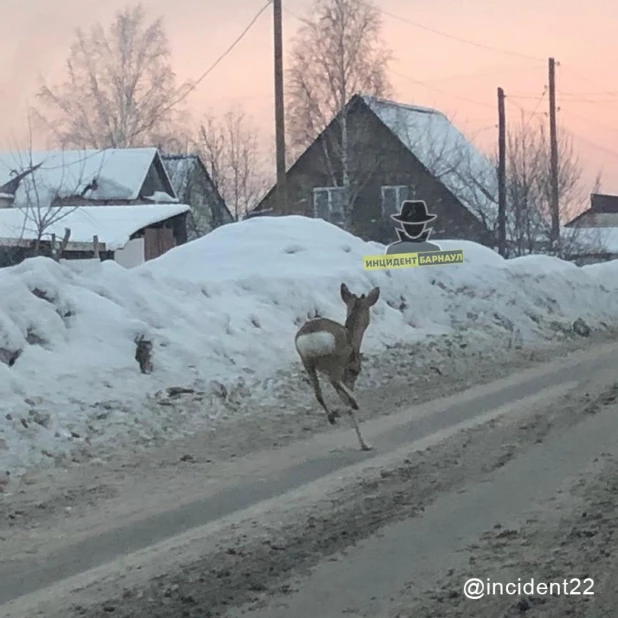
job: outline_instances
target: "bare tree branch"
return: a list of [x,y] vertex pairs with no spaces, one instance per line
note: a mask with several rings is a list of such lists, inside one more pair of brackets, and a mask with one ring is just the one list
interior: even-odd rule
[[67,74],[64,82],[55,86],[42,85],[37,96],[42,106],[35,111],[38,119],[52,134],[56,143],[62,147],[103,149],[150,145],[163,145],[173,136],[177,136],[180,126],[180,111],[177,106],[170,108],[169,101],[178,96],[178,92],[191,86],[186,82],[178,90],[175,85],[175,75],[171,67],[171,54],[161,18],[148,23],[144,7],[139,4],[117,13],[115,20],[106,32],[101,24],[96,24],[88,34],[78,29],[67,62]]
[[[320,145],[323,157],[323,164],[332,186],[342,187],[344,192],[344,219],[349,223],[351,209],[360,189],[361,179],[366,179],[370,170],[353,170],[352,153],[358,150],[353,143],[359,138],[358,130],[349,126],[348,113],[340,113],[354,94],[386,97],[391,91],[387,71],[392,55],[381,40],[381,15],[377,6],[370,0],[315,0],[309,18],[304,19],[293,43],[287,79],[287,126],[290,150],[297,155],[309,146],[334,118],[337,124],[336,139],[322,139]],[[360,177],[352,178],[357,171]]]
[[258,131],[253,121],[239,107],[228,111],[220,120],[211,115],[206,116],[200,128],[198,139],[198,150],[217,189],[225,201],[235,220],[239,220],[258,203],[267,188],[270,179],[264,171],[264,158],[260,148]]
[[[507,235],[510,239],[508,252],[513,256],[546,252],[550,240],[551,220],[550,195],[551,187],[550,145],[547,130],[543,122],[525,121],[522,114],[520,122],[509,131],[507,137]],[[559,166],[558,181],[561,226],[589,207],[590,192],[599,192],[602,176],[598,173],[591,189],[583,181],[583,167],[575,151],[571,137],[566,131],[559,130],[558,155]],[[562,230],[559,255],[566,258],[578,250],[578,245],[584,242],[584,235],[575,230]],[[586,233],[585,241],[588,246],[593,236]],[[599,245],[598,252],[603,252]]]
[[[11,174],[18,182],[11,187],[12,202],[8,209],[21,213],[19,229],[5,229],[8,235],[9,247],[4,252],[11,252],[10,246],[16,242],[22,249],[21,259],[43,254],[43,241],[50,243],[49,257],[60,260],[70,240],[71,230],[66,227],[60,246],[55,246],[53,228],[80,207],[65,205],[74,198],[83,197],[84,187],[90,183],[91,178],[85,178],[86,158],[65,160],[63,154],[61,162],[50,167],[46,159],[34,160],[32,146],[32,127],[29,120],[29,147],[13,154],[15,168]],[[12,262],[13,258],[9,257],[8,262]]]

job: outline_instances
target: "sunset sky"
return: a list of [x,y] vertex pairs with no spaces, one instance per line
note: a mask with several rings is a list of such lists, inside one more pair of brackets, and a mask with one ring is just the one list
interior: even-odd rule
[[[547,58],[552,55],[558,61],[557,80],[560,128],[574,134],[576,148],[590,179],[602,169],[604,193],[618,193],[618,75],[615,69],[618,47],[615,26],[618,20],[618,3],[611,0],[590,0],[583,5],[573,0],[521,0],[511,3],[492,0],[380,0],[379,5],[384,11],[384,36],[396,56],[389,70],[398,101],[433,107],[447,114],[462,131],[472,136],[480,146],[493,151],[497,135],[496,87],[503,87],[507,95],[507,121],[516,122],[522,114],[547,112],[548,97],[539,100],[547,83]],[[27,105],[32,105],[40,76],[51,82],[61,77],[75,28],[112,20],[115,12],[127,3],[121,0],[2,0],[3,35],[0,39],[0,149],[6,149],[25,135]],[[263,5],[263,0],[174,0],[147,0],[150,17],[163,16],[174,56],[174,67],[180,80],[197,78],[225,51]],[[222,112],[238,104],[257,119],[270,146],[273,130],[272,10],[268,9],[236,48],[206,78],[188,100],[197,117],[205,109]],[[295,15],[306,14],[309,0],[284,0],[284,36],[287,42],[299,26]],[[470,42],[466,43],[430,32],[415,23]],[[510,55],[470,44],[513,51]]]

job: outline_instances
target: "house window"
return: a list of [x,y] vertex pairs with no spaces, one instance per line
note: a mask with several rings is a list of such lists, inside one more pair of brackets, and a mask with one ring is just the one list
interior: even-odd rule
[[328,221],[337,222],[342,222],[344,218],[344,187],[319,187],[313,189],[313,194],[314,216]]
[[398,185],[396,186],[382,186],[381,190],[382,204],[382,211],[384,216],[389,216],[400,211],[401,203],[405,200],[413,199],[413,192],[412,187],[405,185]]

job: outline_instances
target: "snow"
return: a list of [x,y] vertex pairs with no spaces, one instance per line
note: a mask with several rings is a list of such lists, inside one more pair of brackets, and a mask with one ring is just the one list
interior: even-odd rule
[[492,195],[497,196],[497,179],[496,170],[488,158],[479,151],[451,122],[443,113],[429,108],[401,104],[364,95],[363,100],[382,121],[437,179],[477,217],[482,213],[492,225],[497,220],[497,202],[487,197],[481,187]]
[[159,191],[155,191],[152,195],[148,196],[143,196],[147,199],[152,201],[156,203],[176,203],[179,201],[178,198],[173,197],[165,192]]
[[57,192],[58,197],[80,195],[93,180],[97,179],[98,187],[94,190],[88,190],[81,196],[94,200],[132,200],[137,199],[153,161],[159,156],[156,148],[130,148],[122,149],[49,151],[23,152],[0,152],[0,188],[14,177],[15,173],[20,173],[34,165],[42,164],[31,176],[26,176],[15,195],[15,203],[19,206],[33,201],[28,194],[32,192],[34,178],[37,187]]
[[[527,256],[505,262],[496,252],[468,241],[441,240],[442,249],[464,249],[464,264],[384,271],[363,271],[363,256],[384,252],[384,245],[367,243],[322,220],[293,217],[258,217],[220,227],[202,238],[171,250],[158,258],[128,271],[112,261],[62,264],[38,257],[0,271],[0,469],[14,473],[77,448],[92,449],[129,442],[135,448],[156,436],[170,439],[208,425],[222,410],[214,393],[222,388],[276,407],[279,372],[298,372],[298,356],[293,343],[297,329],[307,317],[318,314],[343,322],[346,311],[338,293],[343,280],[354,293],[367,293],[373,286],[380,285],[381,292],[362,346],[366,356],[445,335],[453,340],[465,334],[469,349],[482,353],[504,353],[509,342],[532,344],[556,338],[556,323],[568,328],[580,316],[592,327],[618,320],[618,261],[582,268],[549,256]],[[194,408],[157,405],[157,392],[172,386],[191,387],[205,393],[206,399]],[[153,342],[154,373],[142,374],[135,359],[136,340],[142,337]],[[22,351],[12,366],[7,365],[8,357]]]
[[567,241],[571,240],[573,246],[572,251],[574,255],[587,253],[594,254],[603,253],[618,254],[618,227],[600,227],[592,226],[590,227],[578,226],[577,227],[563,228],[563,236]]
[[39,214],[32,208],[19,209],[15,208],[0,209],[0,245],[3,239],[23,239],[32,240],[37,238],[38,222],[51,220],[51,224],[45,227],[43,239],[49,239],[53,233],[60,240],[64,235],[65,227],[71,230],[70,243],[92,243],[94,235],[98,236],[98,241],[105,244],[105,249],[113,251],[124,247],[128,242],[132,234],[143,228],[188,211],[190,206],[181,204],[153,204],[149,205],[86,206],[74,207],[53,207],[42,209]]

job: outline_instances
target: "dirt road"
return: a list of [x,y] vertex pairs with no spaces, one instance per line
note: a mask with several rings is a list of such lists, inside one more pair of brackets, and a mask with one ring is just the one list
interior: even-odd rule
[[[599,570],[595,584],[600,592],[591,602],[561,598],[535,604],[533,616],[568,602],[596,608],[610,595],[604,554],[592,551],[595,541],[610,538],[616,504],[614,457],[618,454],[615,361],[618,343],[595,347],[454,395],[411,407],[404,384],[373,394],[377,402],[396,410],[388,416],[370,415],[362,430],[376,449],[370,453],[357,452],[352,430],[347,425],[270,451],[213,460],[199,455],[194,441],[167,447],[148,467],[146,458],[118,468],[112,479],[109,466],[91,464],[51,484],[42,473],[2,501],[0,588],[0,615],[8,618],[44,616],[198,617],[248,614],[265,618],[281,616],[422,616],[497,615],[521,599],[490,597],[479,602],[462,598],[461,589],[466,576],[525,579],[559,567],[552,550],[564,552],[564,579]],[[581,522],[582,504],[587,505],[587,534],[569,535],[574,521]]]

